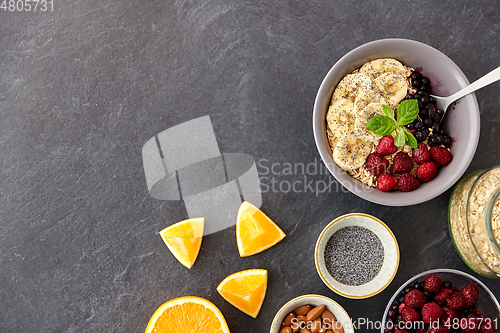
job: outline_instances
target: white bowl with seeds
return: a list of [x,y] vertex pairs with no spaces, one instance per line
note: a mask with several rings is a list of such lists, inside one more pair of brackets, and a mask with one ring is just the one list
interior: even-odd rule
[[353,213],[341,216],[331,222],[324,228],[317,241],[315,251],[315,263],[317,271],[321,279],[331,290],[344,297],[355,299],[367,298],[376,295],[385,289],[393,279],[398,269],[400,257],[398,243],[393,233],[382,221],[368,214]]
[[[335,63],[323,80],[316,97],[313,112],[313,129],[316,145],[323,161],[333,176],[347,189],[363,199],[379,204],[390,206],[405,206],[425,202],[445,192],[461,177],[468,167],[475,153],[479,139],[480,127],[480,117],[478,104],[474,93],[461,98],[446,115],[443,121],[443,126],[451,136],[453,141],[451,148],[453,159],[445,168],[441,168],[437,177],[430,182],[421,184],[416,190],[404,193],[395,191],[383,192],[373,187],[369,183],[371,176],[366,169],[366,174],[355,174],[351,172],[362,168],[345,171],[352,163],[360,161],[353,159],[342,159],[344,151],[332,152],[330,136],[336,134],[327,132],[327,116],[334,92],[338,86],[348,85],[348,82],[342,83],[343,78],[359,69],[365,64],[377,59],[395,59],[408,68],[418,69],[423,75],[431,79],[432,93],[436,95],[447,96],[469,85],[468,79],[456,64],[444,54],[430,46],[419,42],[403,39],[383,39],[361,45],[348,53]],[[352,145],[344,145],[365,154],[369,148],[366,144]],[[358,131],[355,137],[362,137],[369,144],[371,138]],[[346,105],[335,105],[341,111]],[[363,177],[368,179],[363,184]],[[341,117],[335,121],[342,122]],[[349,156],[354,155],[349,151]]]

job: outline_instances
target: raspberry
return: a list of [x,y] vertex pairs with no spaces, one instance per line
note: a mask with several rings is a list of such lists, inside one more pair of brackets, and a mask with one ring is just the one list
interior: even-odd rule
[[410,307],[417,309],[421,308],[424,304],[426,302],[426,298],[421,291],[417,290],[414,289],[405,295],[404,300],[404,304],[405,304]]
[[422,182],[426,182],[430,181],[435,178],[438,173],[438,167],[436,163],[432,161],[430,161],[420,165],[417,169],[416,175],[418,179]]
[[435,302],[441,305],[445,305],[453,292],[453,290],[451,289],[445,289],[443,288],[434,298]]
[[397,188],[402,192],[407,192],[415,190],[419,185],[419,181],[413,176],[409,173],[403,173],[400,177],[398,182],[397,184]]
[[370,154],[369,154],[367,158],[365,163],[365,167],[369,172],[375,176],[379,176],[382,173],[387,169],[389,165],[389,161],[385,159],[374,153]]
[[461,291],[461,292],[465,299],[465,307],[471,307],[475,304],[478,299],[478,290],[473,286],[469,285],[464,287]]
[[448,165],[451,161],[452,160],[452,156],[451,152],[447,149],[442,147],[434,146],[430,148],[430,153],[433,160],[437,163],[442,166],[444,166]]
[[383,156],[387,155],[391,155],[397,151],[397,147],[394,144],[394,139],[391,135],[387,135],[387,136],[382,137],[377,146],[377,153]]
[[480,332],[483,333],[494,333],[495,331],[496,326],[496,322],[494,322],[489,318],[484,318],[484,314],[483,316],[483,320],[480,326]]
[[447,301],[447,305],[451,308],[456,310],[461,309],[465,307],[466,303],[465,299],[461,292],[456,291],[456,292],[453,293]]
[[414,309],[410,307],[407,306],[402,309],[401,317],[402,315],[402,320],[405,322],[414,322],[420,320],[420,314]]
[[442,315],[442,311],[441,307],[434,302],[429,302],[424,305],[422,309],[422,320],[426,323],[430,323],[438,320]]
[[430,274],[428,275],[427,275],[425,280],[424,283],[424,289],[425,289],[431,292],[435,293],[439,292],[442,282],[435,274]]
[[434,327],[429,328],[426,333],[446,333],[450,332],[450,329],[444,326],[439,325],[437,328],[432,328]]
[[383,173],[377,177],[377,187],[380,191],[387,192],[393,190],[391,189],[395,189],[398,184],[398,179],[394,176],[390,174],[386,173]]
[[410,172],[413,167],[413,163],[411,159],[408,155],[407,153],[402,152],[398,152],[395,156],[393,160],[393,162],[390,168],[390,172],[393,174],[399,173]]
[[419,142],[417,148],[412,150],[412,157],[415,163],[420,164],[422,164],[431,160],[431,155],[427,147],[423,142]]
[[450,326],[453,324],[453,321],[456,317],[457,319],[457,312],[453,309],[447,306],[444,306],[442,309],[443,313],[441,317],[441,320],[445,325]]
[[476,317],[469,317],[465,319],[467,320],[461,320],[460,322],[460,326],[463,333],[478,333],[479,331],[479,326],[480,324]]

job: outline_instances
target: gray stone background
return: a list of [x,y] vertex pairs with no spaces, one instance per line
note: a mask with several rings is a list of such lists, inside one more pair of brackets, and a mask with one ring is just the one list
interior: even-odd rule
[[[141,147],[151,137],[166,128],[200,116],[210,115],[221,151],[248,153],[263,164],[320,162],[312,134],[311,119],[314,96],[325,74],[342,55],[365,42],[388,37],[410,38],[429,44],[451,57],[472,81],[500,65],[500,9],[495,1],[477,0],[416,1],[239,1],[220,0],[180,1],[54,1],[53,12],[0,12],[0,332],[142,332],[154,310],[168,299],[193,294],[211,300],[221,309],[232,332],[267,332],[277,309],[291,298],[306,293],[324,294],[339,302],[353,318],[381,319],[385,305],[397,287],[413,275],[432,268],[456,268],[471,273],[454,250],[447,228],[447,205],[451,191],[421,205],[397,208],[375,205],[339,189],[327,193],[264,191],[262,209],[281,226],[288,236],[280,244],[256,256],[239,258],[233,227],[204,238],[197,262],[190,271],[179,264],[164,245],[157,231],[188,216],[182,202],[162,202],[148,196],[142,164]],[[330,220],[349,212],[363,212],[377,216],[391,227],[400,244],[401,262],[397,276],[385,291],[367,300],[348,300],[333,293],[322,283],[314,268],[313,251],[317,235]],[[214,289],[222,279],[233,272],[250,268],[266,268],[269,272],[268,292],[258,319],[252,319],[223,300]],[[500,87],[498,83],[476,92],[483,120],[478,150],[468,172],[499,164],[498,143]],[[275,175],[276,182],[302,180],[305,174]],[[500,294],[500,282],[481,278],[496,294]],[[305,175],[311,181],[330,181],[330,175]]]

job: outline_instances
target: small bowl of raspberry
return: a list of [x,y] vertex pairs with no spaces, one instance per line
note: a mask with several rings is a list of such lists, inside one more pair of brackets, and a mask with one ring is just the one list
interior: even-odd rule
[[469,85],[468,79],[453,61],[437,49],[420,42],[403,39],[383,39],[364,44],[354,49],[338,60],[325,77],[317,93],[313,110],[313,129],[316,145],[323,161],[332,175],[351,192],[368,201],[387,206],[405,206],[423,203],[440,195],[454,185],[468,168],[478,145],[480,129],[480,116],[478,103],[474,94],[470,94],[458,100],[446,113],[437,107],[435,99],[430,95],[447,96]]
[[414,276],[400,287],[393,296],[386,307],[382,321],[381,333],[433,332],[447,333],[451,332],[476,333],[492,333],[500,329],[500,305],[494,294],[479,280],[468,274],[454,269],[434,269]]

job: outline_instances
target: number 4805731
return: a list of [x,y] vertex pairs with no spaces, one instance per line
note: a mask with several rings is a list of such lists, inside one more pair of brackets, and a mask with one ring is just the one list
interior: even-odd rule
[[53,0],[0,0],[1,2],[0,6],[0,10],[13,12],[18,11],[16,12],[25,11],[53,11]]

